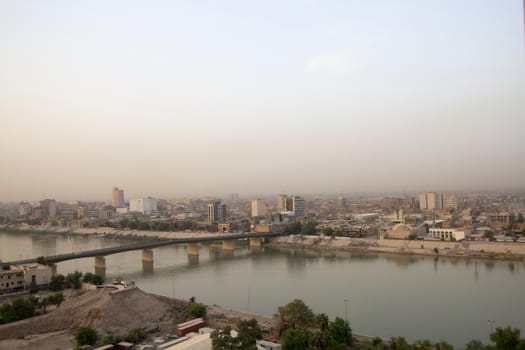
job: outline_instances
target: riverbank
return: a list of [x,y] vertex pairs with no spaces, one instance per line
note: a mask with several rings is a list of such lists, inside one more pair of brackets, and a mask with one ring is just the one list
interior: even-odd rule
[[376,239],[337,237],[333,238],[316,236],[291,235],[291,236],[276,237],[271,241],[270,246],[282,248],[323,250],[331,250],[355,252],[388,253],[393,254],[438,256],[459,257],[489,259],[506,260],[525,260],[525,243],[487,242],[461,242],[406,240]]
[[[329,237],[296,235],[273,238],[269,246],[283,248],[344,251],[367,253],[365,252],[414,255],[461,257],[487,259],[521,261],[525,260],[525,243],[519,242],[496,242],[476,241],[454,242],[446,241],[377,239],[367,238]],[[19,233],[28,233],[32,232],[117,239],[152,240],[204,237],[217,235],[217,233],[202,231],[148,231],[124,229],[117,229],[109,227],[83,228],[54,227],[49,225],[43,226],[33,226],[25,224],[18,225],[0,225],[0,231]]]

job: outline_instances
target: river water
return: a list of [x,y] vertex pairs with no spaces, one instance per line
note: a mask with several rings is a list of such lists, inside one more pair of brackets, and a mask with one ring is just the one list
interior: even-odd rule
[[[296,298],[304,300],[316,313],[324,312],[332,319],[337,316],[348,319],[353,330],[357,333],[387,338],[399,335],[413,341],[417,339],[446,340],[457,347],[463,347],[469,340],[477,338],[487,343],[491,327],[512,325],[525,334],[525,262],[494,261],[454,258],[352,253],[344,252],[320,252],[270,248],[266,247],[257,251],[250,251],[246,242],[240,242],[233,253],[223,252],[220,245],[201,245],[199,258],[188,258],[185,245],[154,248],[154,264],[141,263],[141,250],[106,256],[106,279],[120,276],[126,280],[132,280],[142,289],[148,292],[187,299],[193,296],[200,302],[263,315],[273,315],[278,307]],[[0,232],[0,259],[5,261],[101,248],[132,243],[131,241],[35,233],[14,233]],[[94,258],[85,258],[58,263],[58,272],[64,274],[77,270],[84,272],[94,272]]]

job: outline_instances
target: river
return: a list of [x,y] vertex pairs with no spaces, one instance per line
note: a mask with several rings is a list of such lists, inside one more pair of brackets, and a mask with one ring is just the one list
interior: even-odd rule
[[[187,257],[185,245],[154,248],[154,264],[141,263],[141,250],[106,256],[106,279],[120,276],[126,280],[132,280],[143,290],[157,294],[187,299],[194,295],[199,302],[265,315],[275,314],[277,307],[297,298],[304,300],[316,313],[324,312],[332,319],[337,316],[347,318],[356,333],[387,338],[400,335],[411,341],[418,339],[445,340],[460,348],[474,338],[487,342],[492,327],[512,325],[525,334],[525,262],[495,261],[454,258],[337,252],[321,252],[271,248],[266,247],[258,251],[251,251],[245,242],[240,242],[232,254],[223,252],[220,245],[202,245],[198,259]],[[107,247],[131,243],[131,241],[36,233],[14,233],[0,232],[0,259],[6,261]],[[66,274],[71,271],[94,272],[94,258],[87,258],[58,263],[58,273]]]

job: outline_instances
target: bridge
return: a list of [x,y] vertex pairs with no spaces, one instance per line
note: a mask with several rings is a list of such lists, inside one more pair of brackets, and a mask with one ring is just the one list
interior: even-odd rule
[[[285,233],[248,233],[238,234],[218,235],[199,237],[192,237],[176,239],[168,239],[151,242],[147,242],[121,246],[83,251],[67,253],[44,257],[46,263],[55,264],[63,261],[93,257],[95,258],[95,270],[105,270],[105,256],[116,254],[127,251],[142,250],[142,262],[153,263],[153,248],[171,245],[184,244],[188,244],[188,256],[198,257],[198,244],[207,242],[222,241],[223,249],[227,251],[233,251],[234,247],[232,241],[240,239],[250,239],[250,247],[260,247],[264,238],[269,238],[287,235]],[[34,258],[5,262],[1,262],[3,269],[12,265],[22,265],[36,262],[38,258]]]

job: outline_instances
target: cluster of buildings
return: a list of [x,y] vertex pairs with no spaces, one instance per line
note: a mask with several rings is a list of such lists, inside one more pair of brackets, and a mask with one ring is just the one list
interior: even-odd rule
[[525,195],[520,193],[489,194],[426,192],[415,195],[391,196],[309,196],[307,201],[302,196],[282,194],[272,197],[244,200],[236,194],[223,200],[215,199],[181,199],[167,200],[148,197],[125,199],[124,190],[116,187],[112,191],[111,202],[83,202],[61,203],[49,198],[35,203],[22,202],[9,216],[9,222],[82,227],[111,226],[118,228],[123,219],[162,224],[170,230],[195,230],[241,232],[280,232],[292,223],[315,224],[316,233],[332,230],[338,234],[353,237],[380,237],[396,239],[438,239],[451,240],[474,239],[510,239],[523,233],[523,215],[525,211]]

